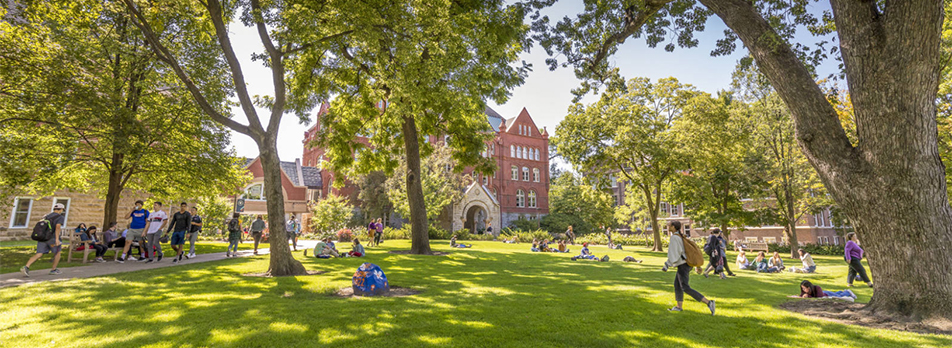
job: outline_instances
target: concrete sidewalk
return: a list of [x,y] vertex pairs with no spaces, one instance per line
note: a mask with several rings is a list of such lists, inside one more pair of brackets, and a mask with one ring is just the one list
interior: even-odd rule
[[[190,259],[183,258],[181,262],[173,264],[171,257],[164,258],[161,262],[148,263],[133,261],[127,261],[121,264],[109,259],[104,263],[96,263],[86,266],[59,268],[63,272],[58,275],[49,275],[49,269],[40,269],[32,271],[29,278],[19,272],[14,273],[0,274],[0,288],[10,287],[33,283],[51,281],[61,281],[78,278],[89,278],[120,273],[161,268],[227,259],[224,252],[219,253],[200,254]],[[238,257],[246,257],[253,256],[253,250],[238,250]],[[269,249],[259,248],[259,255],[269,254]],[[65,257],[60,261],[65,263]]]

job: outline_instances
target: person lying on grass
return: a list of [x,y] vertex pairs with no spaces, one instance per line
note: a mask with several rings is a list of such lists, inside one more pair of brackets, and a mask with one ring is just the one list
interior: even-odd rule
[[467,245],[465,244],[458,244],[457,241],[457,235],[454,234],[451,238],[450,242],[450,246],[456,248],[471,248],[472,244]]
[[353,242],[352,251],[348,252],[348,256],[355,257],[361,257],[366,254],[365,253],[365,249],[364,248],[359,241],[359,239],[355,238]]
[[642,260],[638,260],[631,256],[626,256],[623,260],[623,262],[632,262],[641,263],[644,261]]
[[510,239],[504,239],[504,243],[509,244],[516,244],[517,242],[516,238],[514,236]]
[[822,288],[813,284],[807,280],[803,280],[800,285],[800,295],[790,295],[789,298],[831,298],[853,302],[858,297],[850,290],[843,290],[834,292],[822,290]]
[[598,258],[589,251],[588,247],[588,243],[583,243],[583,247],[579,256],[574,256],[571,258],[573,261],[581,259],[595,261],[600,261],[604,262],[608,261],[608,255],[606,255],[601,259]]

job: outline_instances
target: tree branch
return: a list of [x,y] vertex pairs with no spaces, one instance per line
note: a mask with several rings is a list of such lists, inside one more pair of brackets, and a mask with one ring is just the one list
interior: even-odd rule
[[270,64],[272,75],[272,81],[275,94],[268,126],[267,132],[271,134],[276,134],[286,105],[286,87],[284,79],[285,69],[281,50],[276,48],[271,38],[264,20],[261,5],[259,0],[250,0],[251,10],[251,14],[254,20],[259,37],[267,52],[270,58]]
[[653,16],[662,8],[667,4],[674,0],[646,0],[643,8],[639,11],[632,6],[625,9],[625,25],[622,31],[614,33],[602,43],[601,47],[591,59],[585,57],[581,59],[589,63],[589,70],[601,79],[603,77],[597,67],[606,59],[611,48],[618,44],[624,43],[626,39],[636,32]]

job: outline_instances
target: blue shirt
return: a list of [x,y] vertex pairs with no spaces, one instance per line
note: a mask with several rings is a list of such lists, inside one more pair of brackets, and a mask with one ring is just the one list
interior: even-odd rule
[[136,210],[132,212],[129,216],[133,218],[129,226],[130,229],[141,229],[145,228],[147,220],[150,214],[148,210],[144,209],[139,209],[141,210]]

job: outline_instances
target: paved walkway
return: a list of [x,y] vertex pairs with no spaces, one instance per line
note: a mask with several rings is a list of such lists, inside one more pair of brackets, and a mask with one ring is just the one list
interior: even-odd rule
[[[163,261],[146,264],[142,262],[130,261],[120,264],[108,258],[106,263],[93,263],[87,266],[61,268],[62,273],[58,275],[48,275],[49,269],[40,269],[32,271],[30,277],[26,277],[20,272],[0,274],[0,288],[10,287],[33,283],[49,281],[61,281],[78,278],[88,278],[135,271],[177,266],[179,264],[173,264],[171,258],[164,258]],[[225,252],[220,253],[200,254],[193,258],[187,260],[183,258],[182,265],[226,259]],[[298,248],[299,252],[303,248],[312,248],[316,245],[317,241],[298,241]],[[238,257],[248,257],[253,255],[253,250],[238,250]],[[264,248],[259,248],[259,255],[268,254],[270,249]],[[65,262],[65,254],[60,262]]]

